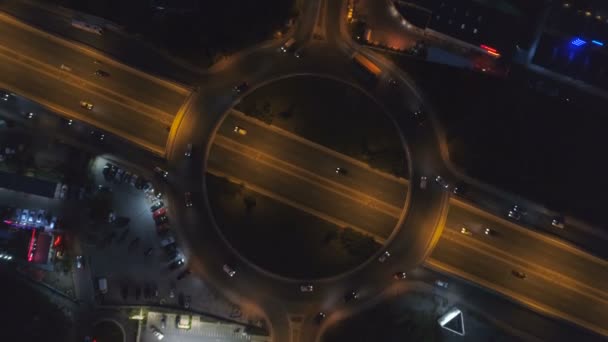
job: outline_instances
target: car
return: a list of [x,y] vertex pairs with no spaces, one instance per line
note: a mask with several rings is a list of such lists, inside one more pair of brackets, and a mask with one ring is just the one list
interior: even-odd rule
[[96,140],[103,141],[105,138],[105,134],[99,131],[93,130],[90,131],[90,136],[93,138],[98,139]]
[[422,110],[423,109],[419,109],[412,112],[412,118],[416,121],[418,125],[422,127],[425,125],[425,121],[424,114]]
[[175,296],[175,292],[176,290],[174,285],[172,285],[169,292],[169,298],[174,298]]
[[447,281],[437,280],[436,279],[435,284],[436,286],[446,289],[449,287],[449,283]]
[[192,143],[188,143],[190,144],[187,144],[185,154],[186,157],[191,157],[192,153],[192,149],[193,147]]
[[160,241],[160,244],[163,248],[167,246],[175,243],[175,240],[173,236],[168,236],[168,237]]
[[558,217],[554,217],[552,220],[552,226],[560,229],[564,229],[565,227],[565,225],[563,217],[559,216]]
[[458,182],[453,189],[452,193],[458,196],[463,196],[467,194],[468,188],[467,184],[463,182]]
[[421,176],[420,179],[420,188],[422,189],[426,189],[427,183],[427,177],[425,176]]
[[93,105],[93,104],[87,101],[83,100],[80,101],[80,106],[88,110],[92,110],[94,106]]
[[236,272],[232,267],[227,264],[224,264],[223,267],[223,271],[231,277],[234,277],[236,273]]
[[157,234],[159,235],[163,235],[169,232],[171,228],[170,224],[166,222],[165,222],[158,225],[157,226]]
[[185,261],[183,258],[180,258],[174,261],[169,265],[169,269],[171,270],[175,270],[184,265]]
[[83,259],[81,255],[77,255],[79,256],[76,256],[76,267],[77,269],[81,269],[83,265]]
[[191,301],[191,297],[189,296],[185,296],[184,303],[184,307],[185,309],[189,309],[190,307]]
[[303,57],[304,49],[305,48],[301,47],[299,48],[294,52],[294,56],[297,58],[301,58]]
[[152,254],[153,250],[153,248],[151,247],[147,249],[144,253],[145,256],[150,256]]
[[339,175],[345,175],[347,174],[347,170],[346,169],[341,167],[337,167],[335,170],[335,173]]
[[461,226],[460,231],[460,233],[466,235],[471,236],[472,234],[472,232],[467,228],[463,226]]
[[[176,279],[179,280],[180,280],[186,277],[191,274],[191,271],[188,269],[186,269],[179,273]],[[171,298],[173,298],[172,296]]]
[[350,291],[344,295],[344,300],[345,302],[349,302],[353,300],[355,300],[359,298],[359,295],[357,291],[353,290],[351,291]]
[[129,185],[135,186],[135,185],[137,182],[139,178],[140,177],[136,174],[133,174],[129,182],[131,184]]
[[154,336],[159,340],[162,340],[164,338],[164,334],[157,328],[153,326],[151,326],[152,331]]
[[382,253],[378,259],[378,261],[382,263],[385,262],[388,257],[390,257],[391,254],[387,251],[384,251],[384,253]]
[[314,288],[312,284],[303,284],[301,285],[300,286],[300,291],[303,292],[313,292]]
[[442,188],[447,189],[449,188],[449,184],[439,175],[435,177],[435,182],[441,186]]
[[484,230],[484,234],[487,235],[493,235],[494,233],[494,231],[490,228],[486,227]]
[[168,222],[168,217],[166,215],[162,215],[160,216],[154,217],[154,220],[156,225],[160,225],[164,223]]
[[393,278],[397,280],[401,280],[406,279],[406,273],[404,272],[397,272],[393,274]]
[[28,112],[26,116],[28,119],[31,119],[36,115],[32,112]]
[[388,83],[389,85],[394,87],[398,85],[398,83],[396,79],[392,78],[391,77],[388,81]]
[[519,221],[521,218],[521,214],[519,212],[512,209],[508,211],[508,217],[514,220]]
[[233,88],[234,92],[239,93],[241,93],[245,91],[249,88],[249,86],[247,82],[242,82],[241,84],[237,85]]
[[512,275],[520,279],[524,279],[526,278],[526,274],[523,272],[516,270],[512,270]]
[[97,76],[103,77],[107,77],[111,75],[107,72],[103,70],[99,69],[97,69],[94,74]]
[[61,199],[65,199],[66,197],[66,196],[68,190],[68,186],[65,184],[64,183],[61,187],[60,196]]
[[162,314],[160,321],[161,327],[162,329],[166,328],[166,321],[167,317],[166,314]]
[[168,174],[168,171],[166,171],[161,168],[157,166],[154,168],[154,172],[159,176],[163,178],[167,178]]
[[157,218],[159,217],[167,214],[167,211],[165,207],[162,207],[157,210],[153,212],[153,218]]
[[120,168],[119,168],[114,178],[114,181],[117,183],[121,181],[119,180],[121,180],[124,173],[124,170]]
[[323,312],[318,312],[315,316],[314,320],[315,322],[315,323],[319,324],[326,318],[326,314]]
[[234,132],[241,135],[245,135],[247,134],[247,130],[237,125],[237,126],[234,127],[233,132]]
[[185,192],[184,196],[185,198],[185,206],[188,207],[192,207],[193,203],[192,205],[191,193],[189,192]]
[[150,207],[150,209],[153,213],[154,212],[161,208],[163,208],[164,204],[162,201],[158,200]]

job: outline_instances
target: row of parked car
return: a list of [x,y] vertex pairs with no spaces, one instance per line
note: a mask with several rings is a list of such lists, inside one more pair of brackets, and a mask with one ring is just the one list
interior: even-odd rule
[[152,188],[152,183],[147,180],[143,177],[129,171],[123,169],[119,167],[108,162],[104,167],[102,172],[105,180],[109,182],[113,182],[117,184],[127,183],[133,186],[137,189],[144,190],[148,190]]
[[[150,208],[156,227],[156,231],[160,239],[160,246],[167,256],[169,261],[169,269],[173,271],[182,268],[186,262],[185,257],[178,247],[175,239],[173,235],[167,214],[167,210],[162,200],[156,199],[152,204]],[[176,280],[180,280],[186,277],[190,274],[190,270],[186,268],[181,271],[177,276]]]

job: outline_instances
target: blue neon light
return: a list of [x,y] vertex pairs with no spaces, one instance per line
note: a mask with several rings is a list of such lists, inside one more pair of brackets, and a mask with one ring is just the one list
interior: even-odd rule
[[599,46],[604,46],[604,43],[596,40],[592,40],[592,43]]
[[579,47],[586,44],[587,42],[579,38],[576,38],[571,41],[572,46],[573,45]]

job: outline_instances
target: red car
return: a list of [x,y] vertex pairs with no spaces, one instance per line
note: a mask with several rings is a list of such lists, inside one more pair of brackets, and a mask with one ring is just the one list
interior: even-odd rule
[[153,213],[153,217],[156,218],[160,216],[166,215],[166,208],[162,207],[164,208],[161,208],[157,210]]

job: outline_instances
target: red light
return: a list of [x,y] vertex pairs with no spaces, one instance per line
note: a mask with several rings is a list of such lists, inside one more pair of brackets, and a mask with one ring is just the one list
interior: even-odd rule
[[32,234],[29,245],[28,250],[28,262],[31,262],[33,258],[33,254],[32,252],[35,241],[35,235],[36,231],[34,230],[32,230]]
[[496,49],[483,44],[481,44],[480,47],[485,50],[489,52],[497,53],[497,50]]
[[13,221],[11,220],[4,220],[4,224],[5,223],[9,225],[12,225],[13,223]]
[[53,245],[55,247],[56,247],[60,244],[62,240],[62,236],[60,235],[56,237],[54,242]]

